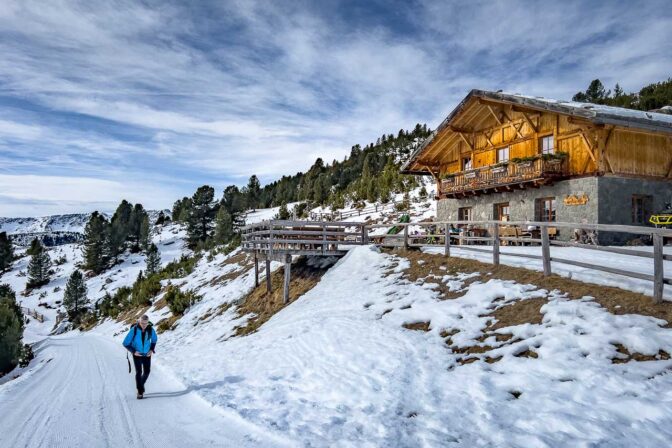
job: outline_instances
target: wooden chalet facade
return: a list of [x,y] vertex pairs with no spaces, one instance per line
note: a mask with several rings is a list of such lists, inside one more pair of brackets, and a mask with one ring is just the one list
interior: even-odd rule
[[647,224],[648,216],[672,200],[672,115],[631,110],[599,105],[558,101],[507,93],[472,90],[438,128],[411,156],[401,169],[404,174],[432,175],[436,182],[439,220],[485,220],[494,219],[583,222],[614,224]]

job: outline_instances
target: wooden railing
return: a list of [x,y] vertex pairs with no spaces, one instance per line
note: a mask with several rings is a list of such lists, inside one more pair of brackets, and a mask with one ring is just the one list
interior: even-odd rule
[[[370,240],[382,246],[397,247],[442,247],[445,256],[450,256],[450,247],[459,242],[459,250],[491,253],[493,265],[499,265],[501,255],[541,260],[544,274],[548,276],[552,271],[552,262],[566,264],[653,282],[653,296],[656,303],[662,302],[664,285],[672,285],[672,278],[664,277],[663,260],[672,260],[672,255],[664,255],[663,250],[664,238],[672,238],[672,230],[638,226],[554,222],[466,221],[443,222],[376,224],[366,225],[367,235],[371,229],[394,226],[403,228],[403,231],[395,235],[368,236]],[[652,259],[653,275],[554,256],[551,246],[572,247]],[[566,232],[572,232],[576,229],[592,232],[609,232],[651,236],[653,244],[653,252],[621,247],[609,247],[553,239],[549,236],[558,229],[567,229]],[[541,246],[540,254],[531,254],[501,251],[502,244],[533,244]],[[526,228],[533,227],[538,230],[538,237],[527,236],[502,236],[502,229],[512,227]],[[469,236],[468,227],[487,230],[487,236]],[[415,234],[408,233],[412,227],[429,228],[431,232]],[[492,248],[481,248],[471,244],[490,244]]]
[[452,194],[475,190],[499,187],[549,178],[556,178],[568,175],[568,159],[558,159],[544,160],[540,158],[535,160],[520,162],[510,162],[506,164],[489,166],[459,173],[442,180],[440,194]]
[[[664,285],[672,285],[672,278],[664,277],[663,260],[672,260],[672,255],[663,254],[664,238],[672,238],[672,230],[638,226],[553,222],[454,221],[377,224],[345,222],[283,221],[277,220],[248,225],[242,229],[242,249],[255,254],[255,274],[258,282],[259,270],[257,256],[262,255],[266,260],[266,269],[270,272],[270,259],[284,261],[288,273],[292,255],[340,256],[347,252],[346,246],[374,244],[384,247],[442,247],[445,256],[450,256],[451,245],[459,244],[459,250],[491,253],[493,265],[499,265],[501,255],[541,260],[544,275],[551,275],[553,262],[586,268],[653,282],[653,297],[656,302],[662,301]],[[551,250],[551,246],[572,247],[651,259],[653,275],[635,272],[622,267],[618,268],[558,257]],[[650,236],[653,243],[653,252],[621,247],[608,247],[551,238],[559,230],[570,233],[577,229],[589,232],[608,232]],[[540,245],[540,253],[536,254],[502,251],[501,247],[512,244]],[[376,234],[375,229],[397,227],[398,233]],[[511,233],[512,228],[524,229],[535,228],[534,232],[523,231]],[[411,233],[413,228],[428,229],[423,232]],[[477,247],[478,243],[491,245],[491,248]],[[270,292],[270,277],[267,275],[267,287]]]
[[241,231],[243,250],[265,254],[273,258],[281,257],[285,254],[312,255],[342,255],[345,251],[339,248],[340,245],[355,245],[368,244],[364,223],[343,222],[271,220],[245,226]]

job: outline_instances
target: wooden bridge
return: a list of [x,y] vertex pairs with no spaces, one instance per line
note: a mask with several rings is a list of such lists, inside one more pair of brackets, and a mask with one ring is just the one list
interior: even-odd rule
[[[255,263],[255,285],[259,285],[259,259],[264,258],[266,265],[266,290],[271,293],[270,260],[284,262],[284,301],[288,302],[292,256],[344,256],[350,246],[374,244],[383,247],[409,248],[414,247],[442,247],[445,256],[450,256],[450,247],[456,244],[463,250],[488,253],[492,255],[492,264],[499,265],[500,255],[537,259],[542,261],[544,275],[550,275],[552,262],[581,267],[653,282],[653,297],[656,302],[662,301],[664,284],[672,285],[672,278],[664,277],[663,260],[672,260],[672,255],[663,254],[664,238],[672,238],[672,230],[640,226],[550,222],[467,221],[372,224],[352,222],[331,222],[274,220],[248,225],[242,228],[242,249],[254,255]],[[555,257],[551,250],[553,246],[573,247],[652,259],[653,275],[581,261]],[[633,248],[602,246],[582,242],[553,239],[559,231],[572,232],[578,229],[587,232],[606,232],[623,233],[651,238],[653,245],[653,252]],[[531,254],[502,251],[500,247],[510,245],[539,245],[541,250],[539,254]],[[376,229],[388,229],[395,228],[396,232],[380,233]],[[485,243],[491,248],[477,247]]]

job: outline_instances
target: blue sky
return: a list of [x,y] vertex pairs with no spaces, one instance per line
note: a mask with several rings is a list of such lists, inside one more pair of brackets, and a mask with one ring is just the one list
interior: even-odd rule
[[242,184],[255,172],[264,183],[308,168],[317,157],[343,159],[353,144],[374,141],[379,135],[426,122],[433,129],[471,88],[500,89],[566,100],[597,76],[610,88],[618,81],[627,92],[672,76],[672,6],[669,1],[614,2],[470,1],[320,1],[138,1],[0,0],[0,216],[26,216],[113,209],[123,197],[151,208],[171,207],[173,201],[207,182],[220,192],[231,183]]

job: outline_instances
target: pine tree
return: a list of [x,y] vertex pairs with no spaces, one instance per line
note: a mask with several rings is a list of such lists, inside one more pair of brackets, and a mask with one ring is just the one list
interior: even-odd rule
[[374,178],[369,178],[367,189],[367,196],[366,194],[367,201],[371,202],[372,203],[377,201],[378,195],[376,187],[376,182]]
[[34,238],[31,242],[29,248],[26,252],[27,255],[31,256],[37,253],[41,250],[42,245],[39,239],[38,238]]
[[74,270],[68,280],[66,286],[63,298],[63,304],[71,320],[76,318],[80,313],[87,299],[87,287],[82,274],[79,270]]
[[[139,252],[143,246],[142,237],[143,239],[143,224],[146,218],[148,220],[148,216],[146,212],[141,204],[135,204],[130,217],[128,239],[132,242],[131,251],[135,253]],[[147,237],[149,236],[148,227],[148,221],[147,222]]]
[[142,249],[146,251],[149,247],[150,242],[151,238],[151,231],[149,221],[149,216],[145,213],[140,227],[139,244]]
[[84,259],[84,265],[85,269],[93,271],[95,274],[99,274],[105,270],[107,266],[108,255],[109,251],[108,244],[108,223],[106,219],[96,211],[91,216],[85,227],[84,234],[84,247],[83,251]]
[[278,217],[279,220],[288,220],[292,217],[287,207],[287,203],[283,203],[279,208]]
[[20,307],[16,301],[16,296],[14,292],[8,284],[2,284],[0,287],[0,375],[9,372],[18,364],[22,346],[22,339],[24,326],[22,313]]
[[162,226],[170,222],[170,219],[165,215],[163,211],[160,211],[155,224],[158,226]]
[[224,206],[220,206],[215,219],[215,230],[214,239],[216,244],[224,244],[228,242],[233,235],[233,222],[231,214],[227,210]]
[[40,287],[49,283],[50,277],[51,259],[46,249],[40,244],[39,249],[32,256],[27,268],[28,274],[28,280],[26,285],[27,289]]
[[214,189],[209,186],[205,185],[198,188],[192,199],[192,207],[189,218],[187,230],[189,243],[192,248],[196,246],[199,242],[205,242],[209,236],[212,229],[214,217],[217,211],[217,205],[214,200]]
[[146,258],[146,271],[148,276],[149,276],[158,272],[161,270],[161,256],[159,251],[156,245],[152,243],[149,247]]
[[0,232],[0,273],[1,273],[9,269],[13,261],[14,257],[13,246],[10,238],[8,237],[6,232]]
[[248,181],[247,190],[247,206],[254,211],[257,208],[261,191],[260,183],[256,175],[252,175]]
[[108,241],[107,240],[108,245],[109,255],[116,260],[117,256],[122,253],[123,253],[126,247],[126,242],[131,232],[131,217],[133,213],[133,207],[127,200],[123,200],[117,208],[110,222]]

